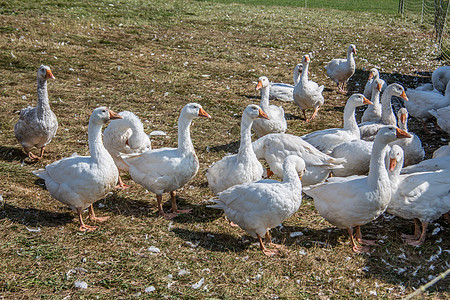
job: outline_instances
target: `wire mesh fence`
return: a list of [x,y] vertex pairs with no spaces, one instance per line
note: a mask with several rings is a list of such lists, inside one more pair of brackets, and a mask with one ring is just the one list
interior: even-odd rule
[[449,2],[448,0],[399,0],[399,13],[416,19],[422,23],[431,25],[434,27],[435,35],[435,40],[439,47],[439,53],[442,59],[450,61],[450,42],[449,35],[450,35],[448,22]]

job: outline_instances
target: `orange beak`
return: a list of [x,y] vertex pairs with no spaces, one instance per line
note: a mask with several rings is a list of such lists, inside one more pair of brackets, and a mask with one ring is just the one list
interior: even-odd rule
[[372,71],[369,75],[369,79],[368,77],[369,80],[373,78],[373,74]]
[[382,84],[377,84],[377,90],[381,91],[382,87]]
[[373,105],[373,103],[365,97],[364,98],[363,103],[365,104],[369,104]]
[[397,163],[397,162],[394,158],[390,158],[389,169],[390,172],[393,172],[394,169]]
[[409,101],[406,95],[405,91],[404,90],[400,96],[402,98],[406,101]]
[[52,74],[51,70],[47,70],[46,73],[46,78],[56,79],[55,78],[53,74]]
[[202,117],[211,118],[211,116],[202,108],[200,108],[199,111],[198,116]]
[[121,119],[122,119],[124,118],[120,115],[111,110],[109,110],[109,114],[110,120]]
[[356,49],[354,47],[353,50],[352,50],[355,55],[356,53]]
[[258,90],[262,88],[262,82],[260,81],[258,81],[256,88],[256,90]]
[[396,128],[396,137],[399,138],[411,138],[412,136],[408,133],[405,131],[398,128]]
[[309,56],[305,56],[305,61],[307,62],[311,61],[310,60]]
[[400,116],[400,120],[402,124],[405,124],[406,122],[406,114],[401,114]]
[[258,118],[261,118],[269,120],[269,118],[267,114],[263,111],[261,110],[263,109],[259,109],[259,113]]

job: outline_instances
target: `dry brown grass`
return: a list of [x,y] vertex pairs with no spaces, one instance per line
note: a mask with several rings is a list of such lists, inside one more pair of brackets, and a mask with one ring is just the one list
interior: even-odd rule
[[[304,123],[297,107],[289,103],[281,103],[289,117],[288,123],[289,133],[300,135],[318,129],[341,126],[343,106],[347,96],[336,93],[335,85],[325,76],[324,63],[334,57],[342,57],[349,42],[357,45],[357,71],[349,85],[349,93],[361,91],[371,67],[378,66],[385,80],[411,87],[430,80],[430,72],[442,63],[434,59],[431,29],[393,16],[306,9],[228,5],[189,1],[158,1],[148,4],[144,1],[79,2],[61,1],[1,1],[0,28],[1,99],[0,104],[0,192],[6,202],[0,211],[0,256],[0,296],[7,298],[128,298],[132,296],[182,298],[363,298],[397,298],[405,295],[448,267],[449,252],[448,225],[440,220],[430,226],[428,239],[422,247],[414,248],[402,244],[399,233],[412,231],[412,222],[383,216],[363,228],[364,234],[381,242],[369,255],[356,255],[351,252],[346,233],[331,226],[315,212],[311,199],[305,198],[299,211],[279,228],[273,230],[273,237],[287,245],[281,256],[269,259],[261,254],[255,241],[241,230],[229,227],[220,212],[206,208],[203,202],[211,197],[204,174],[208,166],[228,152],[236,151],[239,139],[239,117],[246,104],[259,102],[253,83],[262,74],[277,82],[291,82],[291,71],[305,53],[311,52],[310,76],[326,86],[325,95],[326,102],[317,120],[309,124]],[[201,165],[198,175],[179,192],[179,206],[193,208],[192,215],[182,215],[170,221],[157,217],[155,196],[136,185],[125,191],[116,191],[95,205],[98,214],[110,216],[110,220],[93,233],[80,233],[75,215],[51,197],[31,171],[73,153],[87,154],[87,118],[97,105],[106,105],[117,111],[129,110],[138,114],[144,122],[146,131],[165,130],[168,138],[156,137],[152,147],[176,146],[176,122],[180,109],[187,102],[199,102],[213,118],[209,120],[196,120],[191,128],[193,140]],[[35,70],[42,63],[50,65],[56,78],[48,86],[52,109],[58,117],[60,126],[56,137],[49,146],[44,160],[34,165],[23,164],[25,156],[14,137],[12,128],[18,117],[14,112],[36,103]],[[428,156],[449,137],[441,133],[425,136],[416,120],[410,119],[410,129],[422,137]],[[428,298],[449,299],[449,279],[440,282],[428,291]],[[76,279],[88,282],[88,290],[78,290],[73,287]],[[162,252],[153,255],[147,248],[157,246]],[[198,290],[191,287],[202,278],[205,282]],[[445,250],[435,261],[429,258],[441,250]],[[304,234],[293,239],[289,233],[300,231]],[[143,291],[152,285],[157,289],[149,294]],[[177,275],[181,269],[187,270],[189,274]],[[130,176],[124,176],[126,183],[132,183]],[[34,233],[26,229],[41,229]]]

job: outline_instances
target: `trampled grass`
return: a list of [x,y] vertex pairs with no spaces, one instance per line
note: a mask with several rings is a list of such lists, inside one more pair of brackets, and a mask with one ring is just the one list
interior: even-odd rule
[[[275,82],[291,82],[293,68],[305,53],[311,54],[310,77],[327,87],[324,93],[326,102],[317,119],[306,125],[298,108],[290,103],[274,102],[283,106],[288,116],[288,133],[299,135],[323,128],[342,126],[342,110],[348,95],[340,95],[322,67],[333,57],[344,57],[349,42],[357,45],[357,71],[349,83],[349,94],[362,90],[371,67],[378,67],[384,79],[411,87],[430,80],[430,72],[441,64],[435,57],[431,28],[391,15],[284,7],[272,7],[193,1],[68,1],[0,1],[0,70],[1,80],[0,123],[0,192],[4,200],[0,213],[0,295],[6,299],[29,298],[129,298],[133,296],[161,298],[372,298],[400,298],[448,268],[449,254],[448,224],[441,220],[430,225],[426,243],[417,249],[401,243],[400,233],[413,231],[413,223],[386,215],[363,227],[364,234],[380,243],[369,255],[356,255],[351,252],[346,232],[335,228],[318,215],[311,200],[305,196],[298,212],[271,233],[275,238],[286,245],[283,255],[269,259],[262,255],[255,240],[241,230],[229,226],[220,211],[206,208],[204,202],[212,197],[204,173],[208,166],[238,147],[240,115],[247,104],[260,102],[254,89],[256,79],[263,74]],[[176,146],[176,123],[180,109],[188,102],[199,102],[211,116],[210,120],[196,120],[190,130],[200,163],[199,174],[178,193],[179,207],[193,209],[193,214],[180,216],[170,221],[157,217],[155,196],[134,183],[128,175],[122,177],[134,187],[124,191],[117,190],[95,204],[97,215],[111,217],[93,233],[79,233],[76,214],[51,197],[31,171],[73,153],[87,154],[87,119],[96,106],[105,105],[117,112],[128,110],[135,112],[143,120],[146,132],[162,130],[168,133],[167,137],[154,137],[152,147]],[[23,162],[25,156],[14,137],[13,128],[21,108],[36,104],[36,70],[41,63],[49,65],[56,77],[48,86],[51,107],[58,117],[60,127],[42,162],[32,165]],[[420,136],[429,158],[436,148],[446,143],[449,136],[438,132],[425,136],[419,122],[411,118],[408,127]],[[449,282],[446,278],[424,293],[427,298],[449,299]],[[78,279],[89,284],[86,290],[75,289],[74,284]],[[159,253],[150,252],[152,246],[159,248]],[[289,235],[294,232],[302,232],[294,238]],[[203,284],[198,288],[193,287],[203,279]],[[156,290],[145,293],[150,285]]]

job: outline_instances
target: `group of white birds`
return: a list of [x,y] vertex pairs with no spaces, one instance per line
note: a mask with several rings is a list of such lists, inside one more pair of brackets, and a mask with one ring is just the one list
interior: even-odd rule
[[[321,130],[300,137],[286,133],[287,125],[283,108],[268,103],[270,98],[296,102],[308,122],[313,119],[324,102],[322,92],[324,87],[308,79],[310,56],[304,54],[302,62],[294,68],[294,85],[270,82],[266,76],[259,77],[256,89],[261,91],[261,105],[249,104],[242,113],[240,146],[237,154],[229,155],[214,163],[207,169],[206,176],[210,189],[217,196],[209,201],[209,207],[223,209],[230,222],[237,224],[258,240],[262,251],[268,256],[276,255],[282,246],[272,243],[269,231],[294,214],[300,208],[303,192],[312,197],[317,211],[330,223],[348,231],[354,252],[366,252],[376,242],[362,239],[360,227],[375,219],[385,211],[400,217],[415,220],[415,235],[404,236],[406,243],[417,246],[424,242],[427,224],[450,211],[450,144],[436,151],[433,158],[423,161],[424,152],[419,138],[407,130],[408,111],[404,108],[399,110],[396,118],[391,106],[391,96],[400,96],[411,115],[425,121],[435,115],[439,126],[449,132],[450,88],[450,67],[441,67],[433,72],[432,83],[406,92],[400,84],[394,83],[387,86],[376,69],[371,69],[364,93],[350,96],[344,108],[344,127]],[[101,222],[108,218],[95,216],[92,204],[103,197],[115,187],[127,188],[120,178],[119,171],[128,171],[134,181],[156,195],[160,215],[169,219],[191,210],[178,210],[175,193],[198,173],[199,164],[190,135],[190,123],[197,117],[211,117],[198,103],[189,103],[182,108],[178,121],[178,148],[152,149],[150,140],[139,118],[131,112],[125,111],[118,114],[105,107],[95,108],[89,119],[88,136],[90,156],[71,155],[32,172],[44,180],[49,194],[78,213],[81,231],[93,231],[97,227],[84,224],[82,210],[89,209],[89,219]],[[19,120],[14,127],[15,134],[31,161],[42,159],[45,147],[55,135],[58,125],[56,116],[50,109],[47,90],[47,78],[55,78],[48,66],[40,66],[37,73],[38,106],[22,109]],[[356,45],[349,45],[346,59],[333,59],[326,67],[328,76],[336,83],[340,92],[355,70]],[[164,212],[162,205],[162,193],[171,193],[171,212]],[[359,125],[355,117],[355,108],[369,103]],[[310,108],[314,109],[313,115],[307,120],[305,110]],[[281,181],[261,178],[275,174]],[[40,149],[40,157],[30,152],[33,147]],[[252,128],[259,138],[252,143]],[[265,160],[269,167],[266,171],[259,160]],[[102,134],[102,126],[109,121],[109,125]],[[445,87],[449,92],[442,94]]]

